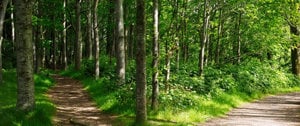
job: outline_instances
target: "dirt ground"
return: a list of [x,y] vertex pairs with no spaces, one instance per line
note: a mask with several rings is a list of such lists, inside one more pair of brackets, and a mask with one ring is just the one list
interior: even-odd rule
[[[225,116],[224,117],[216,118],[210,120],[198,126],[300,126],[300,92],[298,93],[293,93],[285,94],[274,96],[270,96],[260,100],[251,103],[247,103],[239,107],[234,109]],[[112,125],[116,117],[116,116],[109,115],[101,113],[82,86],[79,81],[70,78],[57,75],[51,76],[55,79],[56,85],[49,90],[47,94],[52,101],[56,104],[57,111],[55,116],[52,123],[56,126],[108,126]]]
[[77,81],[73,79],[56,75],[51,76],[53,77],[56,83],[56,85],[49,90],[47,94],[52,101],[53,101],[56,106],[57,111],[55,116],[53,120],[53,124],[56,126],[107,126],[112,125],[112,121],[113,121],[115,117],[111,115],[104,114],[99,111],[96,106],[83,88],[83,86]]
[[274,96],[270,96],[260,100],[250,103],[245,104],[238,108],[234,109],[229,113],[225,116],[220,118],[212,119],[207,122],[203,124],[200,124],[200,126],[300,126],[300,93],[288,93],[290,94],[285,94]]

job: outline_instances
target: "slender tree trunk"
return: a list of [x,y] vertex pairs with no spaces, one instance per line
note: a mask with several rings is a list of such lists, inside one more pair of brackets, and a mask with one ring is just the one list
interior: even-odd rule
[[137,5],[136,6],[136,22],[137,26],[136,28],[137,44],[136,63],[136,124],[139,125],[145,125],[147,120],[147,112],[146,105],[147,107],[146,100],[146,63],[145,36],[145,31],[146,27],[145,16],[145,1],[143,0],[136,0]]
[[115,8],[116,16],[116,22],[117,24],[116,29],[115,31],[117,32],[116,37],[116,50],[117,64],[116,71],[118,79],[118,84],[120,84],[120,85],[125,83],[125,48],[124,31],[124,26],[123,11],[124,13],[123,4],[123,0],[116,0],[116,10]]
[[16,40],[17,62],[17,76],[18,80],[17,89],[17,102],[16,106],[18,110],[27,111],[29,111],[33,109],[35,105],[34,90],[33,69],[33,51],[32,30],[32,18],[33,4],[33,0],[14,0],[15,7],[16,23],[15,21],[16,33]]
[[152,99],[151,106],[152,110],[157,110],[158,106],[158,102],[159,88],[158,75],[159,77],[159,71],[158,67],[159,63],[159,15],[158,0],[153,0],[153,51],[152,49],[153,56],[152,67],[153,71],[152,76]]
[[63,39],[62,54],[63,62],[62,60],[63,65],[63,69],[66,70],[68,65],[67,60],[67,30],[66,23],[67,25],[66,12],[66,8],[67,0],[64,0],[63,3],[64,12],[63,17],[63,37],[62,35]]
[[134,25],[131,24],[129,27],[128,40],[128,51],[127,49],[128,52],[127,53],[129,58],[132,59],[134,56],[133,52],[134,48],[134,41],[133,37],[134,33]]
[[75,68],[76,70],[80,70],[81,65],[82,53],[82,43],[81,28],[81,13],[80,15],[81,7],[81,0],[76,0],[76,10],[75,8],[76,12],[76,40],[75,51],[76,49],[75,54]]
[[[300,77],[300,45],[298,45],[294,46],[291,50],[291,54],[292,70],[293,74],[299,77]],[[290,32],[294,35],[299,36],[300,34],[300,30],[299,32],[298,27],[290,24]]]
[[[13,46],[16,47],[14,46],[15,44],[15,32],[14,19],[14,13],[13,6],[13,2],[14,1],[10,0],[11,1],[10,4],[11,9],[12,8],[10,16],[11,20],[11,30],[12,34],[11,32],[12,42]],[[14,48],[13,49],[14,51]]]
[[7,6],[10,1],[11,0],[4,0],[0,2],[0,83],[1,85],[3,80],[2,69],[2,50],[3,34],[3,27],[5,16]]
[[[40,25],[38,25],[36,31],[36,40],[35,47],[36,51],[35,58],[36,56],[35,69],[35,73],[39,73],[40,71],[40,70],[42,63],[42,53],[43,55],[42,51],[43,53],[42,48],[42,39],[41,41],[42,35],[42,26]],[[39,14],[37,15],[40,15],[40,12],[38,12]]]
[[[53,43],[52,44],[52,58],[51,56],[52,60],[52,65],[54,66],[52,66],[54,70],[56,70],[57,64],[57,54],[56,53],[57,49],[56,34],[56,30],[54,27],[51,32],[51,38]],[[53,18],[53,21],[55,21],[55,18]]]
[[236,33],[235,35],[237,36],[236,41],[236,43],[233,43],[233,47],[234,47],[233,51],[234,51],[233,53],[236,58],[233,58],[237,60],[234,60],[233,64],[240,64],[241,58],[241,36],[240,32],[241,18],[242,14],[240,11],[237,15],[236,20],[236,26],[235,31],[236,29],[235,33]]
[[94,37],[95,41],[94,39],[95,51],[94,49],[95,53],[94,51],[95,56],[94,54],[95,58],[94,56],[95,64],[95,79],[99,79],[100,71],[99,65],[100,67],[99,58],[99,37],[98,28],[99,30],[98,25],[98,16],[97,12],[98,4],[99,0],[94,0],[93,9],[93,26],[94,26],[93,30],[94,34]]
[[87,58],[91,60],[92,58],[92,46],[93,48],[92,43],[92,10],[91,12],[92,4],[92,0],[87,0],[88,6],[87,22],[87,35],[86,50]]
[[222,8],[220,9],[219,10],[219,16],[218,31],[218,35],[216,47],[215,56],[215,63],[218,64],[219,64],[220,60],[220,47],[222,35],[223,29],[223,12]]
[[173,50],[169,48],[169,42],[167,41],[166,40],[165,47],[166,56],[165,61],[165,68],[166,66],[165,77],[164,81],[165,83],[165,92],[168,92],[170,88],[169,84],[171,68],[171,57],[173,52],[172,52]]
[[199,61],[199,74],[201,77],[204,68],[205,54],[205,46],[207,42],[208,35],[208,31],[209,25],[210,16],[209,1],[207,0],[205,0],[204,4],[203,17],[203,23],[201,37],[202,35],[202,40],[200,45],[201,47],[200,46]]

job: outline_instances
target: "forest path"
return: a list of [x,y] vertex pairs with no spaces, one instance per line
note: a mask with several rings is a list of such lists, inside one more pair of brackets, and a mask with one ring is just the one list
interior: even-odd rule
[[291,93],[273,96],[269,96],[261,100],[260,100],[250,103],[245,104],[238,108],[234,109],[225,116],[220,118],[212,119],[207,122],[203,124],[200,124],[200,126],[204,125],[205,126],[300,126],[300,94],[299,92],[297,93]]
[[79,81],[67,77],[63,77],[58,75],[54,75],[52,76],[55,81],[56,85],[49,90],[47,94],[49,98],[53,101],[56,106],[56,114],[54,118],[53,119],[54,126],[103,126],[112,125],[112,122],[115,117],[110,115],[103,114],[97,109],[96,105],[91,99],[88,94],[80,83]]

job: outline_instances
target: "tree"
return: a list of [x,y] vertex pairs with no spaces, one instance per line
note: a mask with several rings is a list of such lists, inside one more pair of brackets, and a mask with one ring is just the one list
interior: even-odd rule
[[7,6],[10,1],[11,0],[4,0],[0,2],[0,84],[2,84],[3,77],[2,76],[2,49],[3,35],[2,37],[3,31],[3,27],[5,15]]
[[87,0],[86,2],[88,3],[88,7],[87,10],[88,8],[87,21],[87,37],[86,46],[86,50],[87,58],[91,60],[92,58],[92,46],[93,48],[92,43],[92,9],[91,11],[92,7],[92,0]]
[[68,65],[67,60],[67,29],[66,25],[67,23],[66,8],[67,0],[64,0],[63,3],[64,12],[63,17],[63,34],[62,38],[63,36],[63,41],[62,54],[63,62],[62,60],[64,70],[66,70]]
[[145,29],[146,25],[145,20],[145,0],[136,0],[136,39],[137,43],[136,64],[136,124],[139,125],[145,125],[145,124],[147,120],[146,99],[146,59],[145,40]]
[[[291,54],[292,70],[293,74],[298,75],[296,76],[300,76],[300,46],[298,45],[294,46],[293,46],[291,50]],[[290,30],[291,34],[296,35],[294,36],[298,36],[300,35],[300,31],[299,31],[297,26],[290,24]]]
[[152,76],[152,97],[151,108],[154,110],[156,110],[158,106],[158,102],[159,88],[158,79],[159,71],[158,67],[159,63],[159,15],[158,0],[153,0],[153,46],[152,44],[153,48],[152,52],[153,54],[152,67],[153,71]]
[[98,4],[98,0],[94,0],[93,7],[93,24],[94,28],[93,26],[94,37],[95,41],[94,39],[95,51],[94,49],[95,53],[94,57],[95,63],[95,79],[98,79],[99,77],[100,72],[99,63],[100,65],[99,60],[99,40],[98,25],[98,16],[97,12]]
[[35,105],[34,90],[33,69],[33,57],[32,24],[32,18],[33,4],[33,0],[14,0],[15,8],[15,12],[16,20],[15,24],[16,32],[16,40],[17,62],[17,77],[18,81],[17,88],[17,102],[16,106],[18,110],[29,111],[33,109]]
[[116,24],[117,22],[116,31],[117,32],[116,39],[116,49],[117,65],[116,69],[118,80],[118,84],[122,84],[125,83],[125,51],[124,28],[123,11],[123,0],[116,0],[115,13],[116,11]]
[[199,61],[199,74],[201,77],[204,68],[205,54],[205,47],[208,40],[208,33],[210,17],[211,17],[210,12],[211,11],[210,6],[209,0],[205,0],[204,4],[203,7],[204,5],[203,16],[203,22],[201,34],[201,42],[200,46]]
[[75,69],[78,70],[79,70],[81,66],[82,52],[82,44],[81,40],[82,42],[81,29],[81,16],[80,11],[81,6],[80,3],[81,5],[81,0],[76,0],[76,9],[75,7],[76,15],[76,36],[75,51]]

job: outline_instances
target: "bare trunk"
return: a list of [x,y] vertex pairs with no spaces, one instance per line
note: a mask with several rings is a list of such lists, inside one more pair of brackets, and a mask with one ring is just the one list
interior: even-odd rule
[[81,40],[82,42],[81,29],[81,16],[80,12],[81,8],[80,6],[81,0],[76,0],[76,38],[75,53],[75,68],[76,70],[80,70],[81,65],[82,53],[82,44]]
[[[11,32],[12,42],[12,43],[15,48],[14,44],[15,46],[15,32],[14,19],[14,14],[12,9],[10,16],[11,20],[11,30],[12,34]],[[11,7],[13,7],[13,1],[12,0],[8,0],[11,1],[10,4]]]
[[92,4],[92,0],[87,0],[88,4],[88,8],[86,9],[88,9],[87,20],[87,35],[86,50],[87,58],[91,60],[92,58],[92,10],[91,12]]
[[123,0],[117,0],[116,3],[116,10],[115,8],[116,16],[116,24],[117,22],[116,30],[115,30],[117,34],[116,35],[116,52],[117,64],[116,71],[118,79],[118,84],[120,84],[120,85],[125,83],[125,45],[124,34],[124,30],[123,7]]
[[210,16],[209,1],[207,0],[205,0],[203,14],[203,23],[201,37],[202,35],[202,40],[200,45],[199,62],[199,75],[201,76],[203,72],[204,67],[205,55],[205,46],[207,42],[208,34],[208,32]]
[[36,53],[35,55],[36,59],[35,64],[35,73],[39,73],[40,71],[40,70],[42,63],[42,53],[43,55],[42,51],[43,53],[42,48],[42,39],[41,41],[42,35],[41,36],[42,32],[42,26],[38,25],[36,31],[36,41],[35,45]]
[[158,67],[159,63],[159,15],[158,0],[153,0],[153,29],[153,51],[152,49],[153,56],[152,67],[153,71],[152,76],[152,99],[151,106],[152,110],[157,110],[158,106],[159,87],[158,77],[159,75],[159,71]]
[[139,125],[145,125],[147,120],[147,111],[146,106],[147,108],[146,97],[146,59],[145,40],[145,31],[146,27],[145,16],[145,1],[143,0],[136,0],[137,5],[136,6],[136,22],[137,26],[136,28],[137,44],[136,63],[136,124]]
[[14,0],[15,7],[16,23],[15,21],[16,33],[16,40],[17,62],[17,76],[18,80],[17,91],[17,103],[16,105],[17,109],[24,111],[29,111],[33,109],[35,105],[34,90],[33,69],[33,57],[32,24],[32,19],[33,1],[31,0]]
[[63,2],[63,6],[65,13],[64,11],[63,18],[63,41],[62,54],[63,62],[62,60],[63,65],[63,69],[66,70],[68,65],[67,60],[67,29],[66,25],[67,21],[66,16],[66,8],[67,0],[64,0]]
[[233,51],[234,51],[233,53],[236,58],[233,58],[237,60],[234,60],[234,64],[240,64],[241,58],[241,35],[240,31],[241,19],[242,14],[240,11],[237,15],[236,20],[236,26],[235,30],[236,30],[235,32],[237,36],[236,41],[236,43],[233,43],[233,47],[234,47]]
[[[296,46],[294,46],[291,50],[291,54],[292,70],[293,74],[295,74],[295,75],[300,77],[300,46],[298,45]],[[298,36],[300,35],[300,31],[299,31],[298,27],[291,25],[290,26],[290,32],[294,35]]]
[[2,69],[2,50],[3,34],[3,27],[5,16],[7,6],[10,0],[4,0],[0,2],[0,83],[1,85],[3,80]]
[[220,47],[222,35],[223,29],[223,11],[221,8],[219,11],[219,16],[218,31],[218,35],[216,47],[215,56],[215,63],[218,64],[219,64],[220,60]]
[[99,39],[98,28],[99,30],[98,25],[98,13],[97,15],[98,1],[100,0],[94,0],[93,9],[93,23],[94,29],[93,27],[94,37],[95,41],[94,39],[95,51],[94,49],[95,53],[94,54],[95,58],[94,56],[95,64],[95,79],[99,79],[100,71],[99,65],[100,67],[99,58]]

